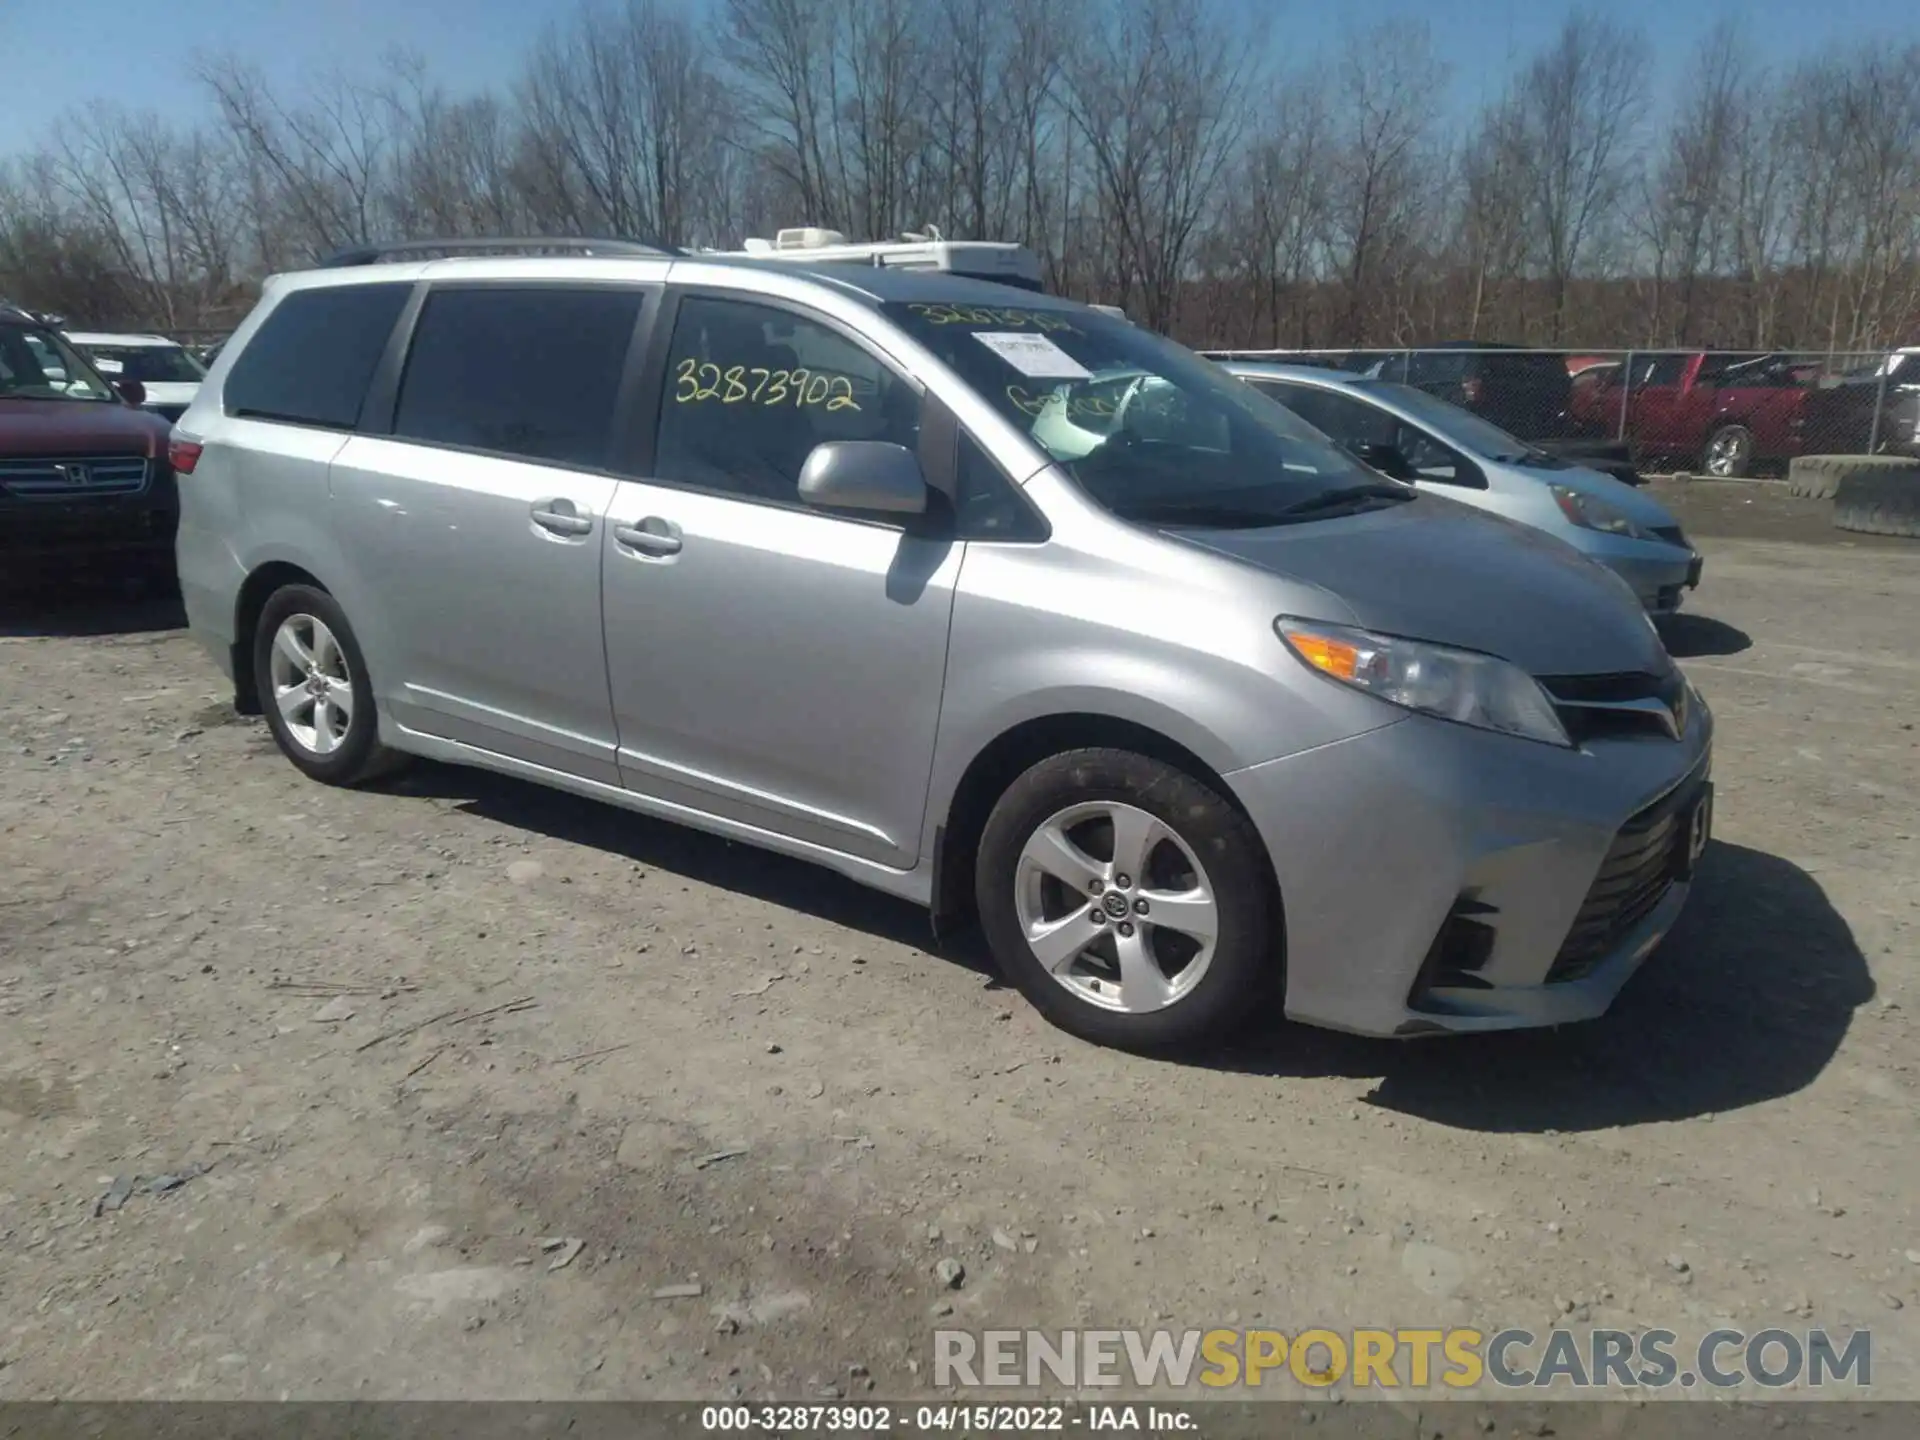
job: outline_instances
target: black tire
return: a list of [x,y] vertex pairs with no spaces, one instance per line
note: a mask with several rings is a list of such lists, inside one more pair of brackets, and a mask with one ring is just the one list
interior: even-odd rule
[[1920,465],[1909,464],[1903,468],[1887,468],[1875,472],[1850,474],[1841,481],[1833,497],[1833,524],[1838,529],[1859,533],[1920,539]]
[[[1136,1051],[1159,1051],[1220,1040],[1260,1012],[1277,1013],[1281,994],[1282,952],[1279,918],[1260,839],[1246,818],[1213,788],[1180,769],[1133,752],[1104,748],[1069,751],[1035,763],[1006,789],[988,819],[978,850],[974,885],[982,928],[1002,972],[1052,1024],[1095,1043]],[[1105,1008],[1056,978],[1036,957],[1023,929],[1017,897],[1023,848],[1046,821],[1076,805],[1114,804],[1145,812],[1177,835],[1177,844],[1156,849],[1157,863],[1184,864],[1183,846],[1205,869],[1205,882],[1214,897],[1216,927],[1211,958],[1190,988],[1158,1009],[1134,1013]],[[1157,955],[1178,932],[1140,923],[1141,944]],[[1147,890],[1150,878],[1141,876],[1136,889]],[[1089,916],[1103,906],[1088,904]]]
[[[253,668],[259,704],[281,752],[300,770],[314,780],[338,786],[357,786],[400,769],[409,758],[379,743],[377,712],[365,661],[346,614],[330,594],[311,585],[285,585],[269,597],[260,614],[253,640]],[[284,620],[302,614],[324,622],[344,656],[352,703],[348,725],[334,748],[321,755],[295,738],[276,700],[271,658],[276,636]]]
[[1915,462],[1908,457],[1852,455],[1815,455],[1794,457],[1789,464],[1788,487],[1791,494],[1805,498],[1832,499],[1843,480],[1855,475],[1874,475],[1892,471],[1907,471],[1915,468]]
[[1736,479],[1746,477],[1753,468],[1755,439],[1751,430],[1741,424],[1725,424],[1716,428],[1709,436],[1701,454],[1700,472],[1712,479]]

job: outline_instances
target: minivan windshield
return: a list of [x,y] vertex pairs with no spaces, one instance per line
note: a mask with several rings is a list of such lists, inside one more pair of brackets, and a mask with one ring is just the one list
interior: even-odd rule
[[883,308],[890,318],[925,345],[1066,470],[1091,499],[1122,519],[1143,523],[1218,528],[1248,528],[1322,518],[1412,498],[1412,488],[1384,481],[1281,407],[1268,402],[1219,367],[1134,324],[1082,308],[889,301]]
[[0,399],[109,401],[117,398],[89,364],[54,332],[10,324],[0,324]]
[[1545,453],[1472,412],[1412,386],[1381,380],[1352,381],[1354,387],[1396,408],[1460,448],[1496,463],[1527,465],[1550,459]]

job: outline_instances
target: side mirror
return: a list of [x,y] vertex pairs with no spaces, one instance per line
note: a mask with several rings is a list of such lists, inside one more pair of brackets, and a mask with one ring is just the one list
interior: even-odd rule
[[1381,442],[1354,442],[1348,448],[1359,460],[1393,479],[1407,481],[1415,478],[1415,473],[1407,457],[1393,444]]
[[143,383],[136,379],[124,378],[113,382],[113,387],[127,404],[137,407],[144,406],[146,399],[146,392]]
[[820,442],[809,452],[799,476],[798,493],[805,502],[816,507],[893,514],[922,514],[927,508],[928,487],[914,452],[893,442],[844,440]]

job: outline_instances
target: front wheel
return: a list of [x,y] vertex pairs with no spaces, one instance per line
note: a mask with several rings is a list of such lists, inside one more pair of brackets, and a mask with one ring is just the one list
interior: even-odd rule
[[988,820],[979,849],[975,880],[982,927],[1005,974],[1051,1022],[1083,1038],[1121,1048],[1151,1050],[1220,1039],[1255,1013],[1278,988],[1276,918],[1258,836],[1244,816],[1209,786],[1180,769],[1130,751],[1083,748],[1036,763],[1007,789]]

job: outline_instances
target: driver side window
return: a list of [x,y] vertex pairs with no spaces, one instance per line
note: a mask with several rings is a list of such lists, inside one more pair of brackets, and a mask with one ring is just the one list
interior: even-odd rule
[[1317,387],[1268,382],[1258,387],[1290,408],[1303,419],[1349,450],[1367,446],[1392,447],[1406,463],[1408,474],[1401,478],[1433,483],[1474,486],[1479,483],[1471,466],[1457,452],[1425,431],[1357,397]]
[[797,504],[799,471],[815,445],[828,440],[879,440],[917,449],[921,400],[917,389],[861,347],[823,323],[773,306],[710,296],[688,296],[678,306],[657,430],[655,478],[751,499]]
[[1394,423],[1391,417],[1371,406],[1330,389],[1268,381],[1257,386],[1338,444],[1351,448],[1358,445],[1387,445],[1396,443]]

